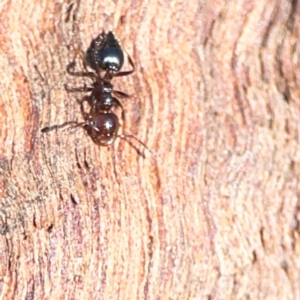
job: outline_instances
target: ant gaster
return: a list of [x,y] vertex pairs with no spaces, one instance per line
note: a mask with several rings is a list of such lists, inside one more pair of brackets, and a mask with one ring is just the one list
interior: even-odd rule
[[[145,144],[132,134],[117,134],[120,126],[118,116],[111,109],[117,105],[122,111],[123,127],[125,123],[125,114],[124,109],[120,101],[114,96],[124,97],[129,98],[127,94],[120,91],[115,91],[111,82],[114,77],[125,76],[132,74],[135,70],[134,63],[128,54],[128,60],[133,70],[120,72],[124,62],[124,55],[120,45],[111,31],[106,34],[102,33],[95,39],[92,42],[86,53],[84,65],[86,72],[74,72],[75,62],[70,63],[67,68],[67,72],[71,75],[79,77],[85,77],[89,78],[93,81],[90,87],[85,86],[77,88],[73,88],[65,87],[68,92],[91,92],[83,98],[80,102],[81,111],[85,121],[80,123],[73,121],[58,125],[43,128],[41,132],[48,132],[54,129],[62,128],[66,126],[70,126],[70,128],[83,127],[95,143],[104,146],[112,144],[117,137],[125,139],[129,138],[133,138],[142,145],[154,156],[153,154]],[[84,108],[84,102],[88,103],[90,107],[90,111],[86,112]],[[87,72],[85,62],[95,71]],[[102,76],[101,72],[106,72]]]

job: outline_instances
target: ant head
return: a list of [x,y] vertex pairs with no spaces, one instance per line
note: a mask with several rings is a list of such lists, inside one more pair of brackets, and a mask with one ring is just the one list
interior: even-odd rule
[[124,63],[124,56],[123,52],[119,43],[112,32],[107,33],[109,34],[102,33],[95,39],[92,42],[86,53],[86,60],[89,65],[95,70],[99,69],[107,71],[114,73],[118,72],[122,67]]

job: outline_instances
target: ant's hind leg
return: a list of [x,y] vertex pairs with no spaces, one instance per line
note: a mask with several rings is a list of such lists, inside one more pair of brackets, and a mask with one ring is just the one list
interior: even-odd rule
[[124,133],[117,136],[123,139],[128,140],[126,141],[137,150],[140,155],[144,157],[144,154],[139,151],[136,147],[131,144],[130,139],[133,139],[143,146],[151,155],[155,160],[156,158],[156,154],[149,149],[147,145],[134,135],[132,134],[126,134]]
[[117,183],[120,185],[121,182],[120,182],[117,170],[117,166],[118,164],[116,154],[115,148],[115,144],[113,143],[111,146],[111,153],[112,165],[115,178]]
[[66,123],[51,126],[47,126],[41,129],[41,132],[44,133],[51,132],[49,131],[60,129],[68,130],[71,129],[84,126],[85,124],[86,126],[86,122],[87,121],[80,123],[76,121],[71,121],[67,122],[64,122]]

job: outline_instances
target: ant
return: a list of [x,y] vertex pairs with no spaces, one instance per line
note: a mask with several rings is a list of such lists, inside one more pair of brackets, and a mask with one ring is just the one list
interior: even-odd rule
[[[120,45],[111,31],[106,34],[102,33],[92,41],[90,46],[87,51],[83,61],[85,72],[78,72],[74,71],[75,65],[75,60],[67,66],[67,71],[70,75],[80,77],[87,77],[93,81],[90,87],[85,86],[77,88],[70,88],[65,85],[66,92],[78,92],[91,93],[88,95],[84,96],[80,103],[81,112],[85,121],[80,123],[73,121],[64,123],[64,124],[45,127],[41,130],[43,133],[68,126],[70,128],[83,127],[95,143],[102,146],[107,146],[113,143],[117,137],[127,140],[132,145],[127,139],[133,138],[149,151],[153,157],[155,157],[151,150],[140,140],[135,136],[131,134],[117,134],[120,126],[118,116],[111,110],[117,106],[122,110],[122,114],[123,128],[125,123],[125,112],[123,106],[116,96],[128,98],[131,97],[124,92],[113,90],[113,85],[111,81],[114,77],[127,76],[131,74],[135,71],[135,66],[130,56],[128,55],[129,63],[132,69],[128,71],[120,71],[124,63],[124,55]],[[88,103],[90,107],[90,111],[86,112],[84,108],[84,102]],[[87,72],[87,65],[93,69],[93,72]],[[101,75],[104,70],[105,74]]]

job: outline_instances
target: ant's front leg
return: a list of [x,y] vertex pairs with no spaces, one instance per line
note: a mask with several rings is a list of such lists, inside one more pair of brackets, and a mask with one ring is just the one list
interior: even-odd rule
[[76,62],[74,61],[70,63],[69,63],[67,67],[67,70],[68,74],[73,75],[71,76],[82,77],[87,77],[93,80],[94,80],[98,77],[97,76],[95,73],[91,72],[80,72],[74,71],[75,65],[76,67]]
[[73,87],[69,87],[66,83],[64,86],[66,91],[69,92],[89,92],[93,91],[93,88],[91,87],[87,87],[85,83],[84,86],[79,87],[75,88]]

